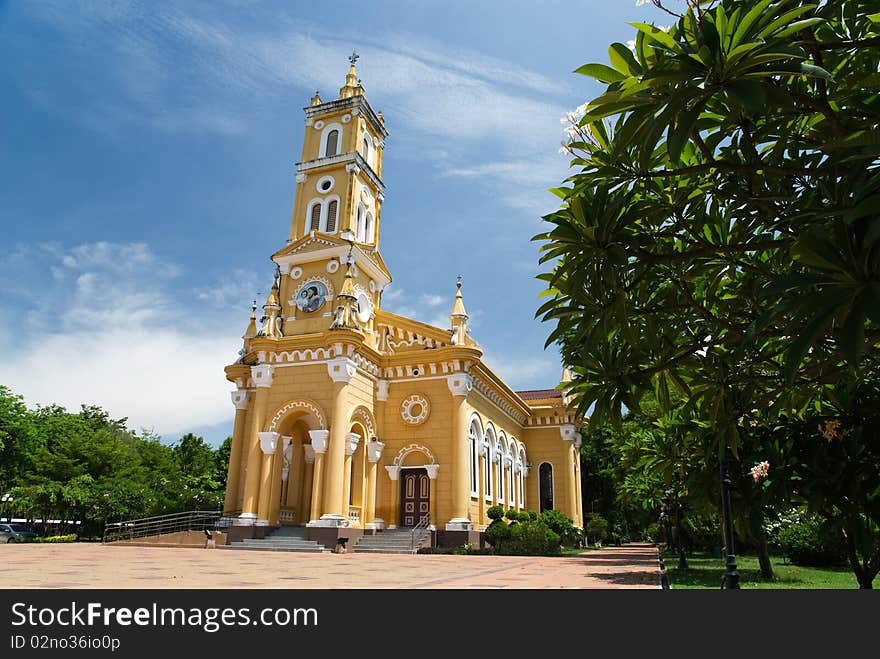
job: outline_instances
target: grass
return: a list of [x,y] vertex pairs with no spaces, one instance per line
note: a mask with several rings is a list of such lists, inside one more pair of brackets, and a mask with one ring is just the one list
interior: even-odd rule
[[[744,589],[857,589],[858,585],[855,576],[848,567],[827,567],[819,568],[798,566],[787,563],[780,557],[770,557],[775,577],[773,581],[763,580],[760,574],[757,557],[749,555],[737,555],[737,567],[740,574],[740,586]],[[677,554],[665,552],[663,556],[671,589],[718,589],[724,569],[724,560],[706,553],[697,553],[687,556],[688,570],[677,570],[678,559]]]

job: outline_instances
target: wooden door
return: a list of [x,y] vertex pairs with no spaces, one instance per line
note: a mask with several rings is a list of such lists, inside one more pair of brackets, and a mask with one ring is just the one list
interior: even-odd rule
[[401,471],[401,514],[400,527],[412,527],[418,524],[422,516],[429,513],[430,503],[430,480],[425,469],[407,469]]

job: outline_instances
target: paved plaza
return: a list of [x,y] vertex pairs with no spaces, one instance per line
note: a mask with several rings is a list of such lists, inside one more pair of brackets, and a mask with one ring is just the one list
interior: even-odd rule
[[606,548],[574,556],[544,557],[367,554],[363,553],[329,554],[153,547],[111,546],[87,543],[61,544],[0,545],[0,559],[4,565],[4,580],[7,588],[116,588],[120,589],[175,588],[420,589],[467,588],[564,589],[658,588],[658,555],[655,546],[637,544]]

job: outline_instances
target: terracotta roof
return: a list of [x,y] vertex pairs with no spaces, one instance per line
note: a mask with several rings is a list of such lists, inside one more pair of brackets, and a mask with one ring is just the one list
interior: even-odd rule
[[536,400],[556,398],[562,398],[562,391],[555,389],[543,389],[537,390],[516,391],[517,395],[523,400]]

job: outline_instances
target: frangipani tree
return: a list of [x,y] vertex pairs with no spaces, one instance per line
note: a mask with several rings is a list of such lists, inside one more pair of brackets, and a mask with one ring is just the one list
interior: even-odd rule
[[[609,47],[609,64],[587,64],[576,70],[607,85],[605,92],[585,106],[566,144],[576,171],[559,190],[563,207],[544,218],[551,227],[535,239],[542,241],[542,262],[554,265],[545,275],[548,299],[537,314],[556,325],[547,343],[557,342],[574,376],[568,387],[581,414],[593,407],[592,422],[619,421],[623,407],[637,410],[642,393],[653,389],[664,408],[692,416],[711,433],[721,464],[741,450],[740,420],[746,411],[799,413],[828,393],[845,374],[858,379],[880,360],[880,132],[880,14],[868,13],[877,3],[860,0],[805,2],[794,0],[690,0],[679,15],[674,7],[665,7],[677,20],[667,30],[638,22],[632,46],[616,43]],[[685,402],[672,406],[670,388],[678,389]]]

